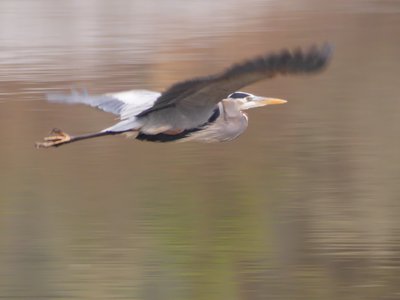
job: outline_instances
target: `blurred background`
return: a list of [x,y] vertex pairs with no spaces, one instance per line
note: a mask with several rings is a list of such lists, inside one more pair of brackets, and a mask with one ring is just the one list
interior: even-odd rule
[[[400,141],[399,136],[400,2],[393,0],[285,0],[236,0],[98,1],[0,0],[0,299],[255,299],[400,299]],[[219,144],[153,144],[113,137],[91,140],[55,149],[37,150],[33,146],[55,126],[75,135],[92,132],[112,125],[114,116],[87,107],[50,104],[44,100],[46,92],[85,88],[92,94],[134,89],[162,90],[177,81],[218,71],[236,61],[270,51],[326,42],[335,44],[334,60],[326,71],[315,76],[283,77],[249,86],[245,91],[261,95],[289,99],[289,104],[250,111],[250,127],[238,140]]]

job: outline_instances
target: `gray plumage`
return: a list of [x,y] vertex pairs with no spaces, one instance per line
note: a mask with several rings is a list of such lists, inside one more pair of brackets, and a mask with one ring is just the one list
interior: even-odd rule
[[283,50],[277,54],[269,54],[245,61],[234,65],[222,72],[217,74],[193,79],[174,84],[161,95],[152,107],[138,114],[139,118],[153,112],[171,107],[188,107],[192,106],[197,107],[213,106],[224,98],[229,94],[251,84],[266,78],[270,78],[280,74],[287,74],[310,73],[320,71],[326,64],[333,50],[331,45],[326,44],[320,49],[313,47],[304,53],[300,48],[293,51]]
[[[241,111],[249,108],[267,105],[266,99],[242,92],[243,99],[228,96],[232,93],[248,85],[277,75],[314,73],[323,69],[327,64],[332,53],[332,46],[325,45],[320,48],[313,47],[306,51],[298,49],[291,52],[287,50],[254,58],[234,65],[219,73],[208,76],[195,78],[174,84],[161,94],[156,92],[141,90],[116,93],[96,96],[74,93],[70,95],[54,94],[49,95],[48,100],[53,102],[74,103],[82,103],[120,116],[120,122],[102,131],[95,136],[128,132],[136,132],[147,136],[156,135],[181,134],[182,140],[217,141],[229,140],[238,137],[247,127],[247,116]],[[220,116],[209,124],[209,120],[217,108],[220,112]],[[276,104],[286,102],[279,100]]]

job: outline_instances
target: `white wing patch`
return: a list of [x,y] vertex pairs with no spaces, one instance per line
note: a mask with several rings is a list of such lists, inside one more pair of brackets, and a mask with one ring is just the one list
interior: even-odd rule
[[160,95],[160,93],[146,90],[133,90],[121,92],[105,94],[103,95],[90,95],[87,93],[81,93],[74,91],[70,94],[48,94],[47,97],[48,101],[52,102],[72,104],[77,104],[79,103],[88,105],[119,116],[121,120],[126,120],[134,117],[141,112],[153,106],[154,103]]
[[137,115],[143,111],[153,106],[153,105],[157,99],[161,94],[157,92],[145,90],[133,90],[127,91],[107,94],[104,96],[108,96],[118,100],[124,104],[120,111],[119,110],[120,119],[123,120],[131,118]]

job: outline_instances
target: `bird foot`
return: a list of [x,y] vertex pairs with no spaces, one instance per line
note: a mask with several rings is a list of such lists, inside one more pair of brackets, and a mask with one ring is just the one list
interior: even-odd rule
[[71,141],[71,136],[68,134],[59,129],[54,128],[50,133],[51,135],[47,137],[45,137],[43,142],[36,142],[35,144],[36,148],[43,148],[56,147],[69,142]]

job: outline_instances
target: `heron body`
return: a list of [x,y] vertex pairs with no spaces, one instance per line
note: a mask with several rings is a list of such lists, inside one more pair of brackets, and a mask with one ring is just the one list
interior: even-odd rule
[[205,143],[228,141],[233,140],[245,131],[248,125],[248,119],[246,114],[238,110],[233,111],[231,114],[227,110],[228,105],[232,105],[231,100],[223,100],[218,104],[213,113],[206,123],[192,129],[187,129],[175,134],[162,133],[151,135],[152,134],[139,133],[135,138],[143,141],[164,142],[169,142],[176,141],[183,142],[188,141],[207,142]]
[[286,100],[256,96],[249,93],[236,91],[246,86],[266,78],[271,78],[279,74],[298,74],[311,73],[322,70],[326,65],[331,55],[332,49],[326,45],[319,49],[314,47],[306,51],[296,50],[292,52],[285,50],[275,54],[269,54],[236,64],[221,72],[213,75],[193,79],[177,83],[162,93],[144,90],[136,90],[100,95],[80,94],[76,92],[68,95],[60,94],[52,94],[48,96],[48,101],[73,104],[80,103],[88,105],[119,116],[120,121],[110,127],[96,133],[78,136],[71,136],[59,130],[53,130],[53,135],[36,144],[37,147],[54,147],[77,141],[106,135],[127,134],[141,141],[164,142],[188,141],[209,142],[219,142],[233,140],[242,134],[248,126],[248,118],[244,111],[253,108],[269,105],[286,103]]

